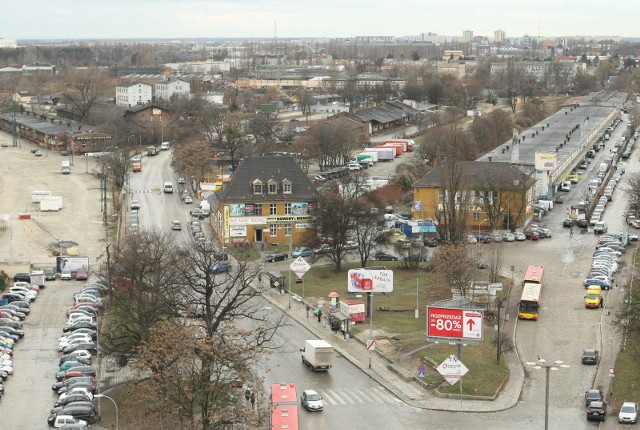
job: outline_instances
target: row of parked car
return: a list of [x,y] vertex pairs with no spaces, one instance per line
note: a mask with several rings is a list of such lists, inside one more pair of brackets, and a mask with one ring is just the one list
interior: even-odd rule
[[97,333],[98,316],[103,305],[103,300],[106,290],[102,284],[86,284],[79,292],[73,294],[73,303],[67,310],[67,322],[63,329],[63,335],[59,338],[58,349],[63,354],[58,363],[58,371],[56,375],[56,382],[52,385],[52,389],[58,398],[47,420],[48,424],[54,428],[80,430],[88,429],[88,425],[95,423],[97,419],[95,408],[93,401],[97,391],[97,374],[96,369],[92,364],[93,357],[97,355]]
[[30,307],[32,302],[36,300],[40,291],[40,287],[25,281],[18,277],[9,287],[0,298],[0,399],[4,395],[5,391],[3,382],[13,373],[13,360],[14,348],[17,342],[24,337],[23,322],[30,313]]

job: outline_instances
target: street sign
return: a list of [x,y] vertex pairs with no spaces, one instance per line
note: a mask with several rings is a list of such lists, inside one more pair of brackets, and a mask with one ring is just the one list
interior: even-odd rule
[[427,369],[425,364],[420,364],[418,367],[418,377],[421,379],[425,378]]
[[609,376],[613,378],[615,376],[614,369],[615,368],[610,368],[609,371]]
[[443,377],[448,382],[452,385],[455,385],[460,379],[463,376],[468,372],[468,368],[460,361],[454,355],[450,355],[444,362],[439,365],[436,369]]
[[375,350],[375,340],[367,340],[367,349],[368,351],[372,351]]
[[426,375],[425,372],[419,372],[418,375],[419,378],[421,379],[425,378]]
[[291,263],[289,267],[290,267],[291,271],[295,273],[301,279],[304,275],[311,267],[304,259],[303,257],[299,256],[298,258]]
[[482,326],[483,314],[481,310],[476,310],[453,308],[437,307],[427,306],[427,337],[453,338],[456,339],[482,339]]

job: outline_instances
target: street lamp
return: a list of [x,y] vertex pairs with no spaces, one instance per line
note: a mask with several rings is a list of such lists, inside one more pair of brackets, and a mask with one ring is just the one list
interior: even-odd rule
[[489,219],[485,219],[479,223],[478,226],[478,236],[480,236],[480,228],[483,223],[487,221],[489,221]]
[[104,394],[97,394],[93,396],[95,397],[93,398],[106,398],[110,400],[114,404],[116,417],[116,430],[118,430],[119,426],[119,421],[118,408],[117,404],[114,399]]
[[527,362],[526,364],[534,369],[538,370],[544,368],[546,372],[545,391],[545,430],[548,430],[548,420],[549,398],[549,386],[550,388],[549,380],[550,370],[557,370],[560,368],[567,368],[571,366],[563,364],[563,361],[557,360],[550,364],[546,363],[545,359],[538,357],[536,362]]

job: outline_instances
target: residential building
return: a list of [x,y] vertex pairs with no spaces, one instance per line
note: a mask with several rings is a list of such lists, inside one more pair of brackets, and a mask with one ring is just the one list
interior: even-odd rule
[[464,44],[465,43],[471,43],[473,39],[473,31],[469,30],[465,30],[464,32],[463,30],[463,36],[462,36]]
[[17,48],[17,44],[16,39],[2,38],[0,38],[0,48],[7,49],[13,49]]
[[266,156],[245,158],[234,171],[230,181],[224,184],[222,189],[208,198],[212,203],[211,223],[219,241],[226,246],[233,246],[248,243],[260,243],[267,245],[285,245],[296,246],[307,243],[316,234],[314,225],[317,197],[317,190],[291,155],[270,155]]
[[116,106],[128,107],[150,103],[152,99],[152,86],[147,84],[135,82],[126,82],[116,86]]
[[494,43],[498,44],[502,44],[506,42],[506,32],[502,30],[498,30],[494,31]]
[[448,165],[444,162],[434,168],[413,184],[414,199],[412,219],[431,219],[437,221],[440,226],[445,226],[452,220],[451,213],[455,211],[458,223],[468,230],[475,231],[481,228],[489,230],[500,229],[522,229],[529,224],[533,216],[535,180],[529,172],[521,170],[519,166],[506,162],[457,161]]
[[190,83],[186,81],[179,79],[166,78],[155,83],[155,100],[170,100],[173,96],[190,98]]

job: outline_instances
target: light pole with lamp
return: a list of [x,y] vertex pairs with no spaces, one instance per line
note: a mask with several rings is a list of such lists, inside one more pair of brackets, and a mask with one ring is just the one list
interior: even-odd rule
[[478,226],[478,236],[480,236],[480,230],[481,226],[484,222],[489,221],[489,219],[485,219],[479,223]]
[[544,368],[546,373],[545,388],[545,430],[548,430],[548,423],[549,401],[549,391],[550,385],[549,380],[550,370],[557,370],[560,368],[567,368],[571,366],[565,365],[562,360],[557,360],[550,364],[549,364],[542,358],[538,357],[536,362],[527,362],[526,364],[531,367],[538,370]]
[[115,430],[118,430],[119,426],[119,419],[118,408],[117,404],[114,399],[104,394],[96,394],[95,396],[94,394],[94,399],[97,398],[106,398],[110,400],[113,404],[115,408],[116,421],[116,425]]

